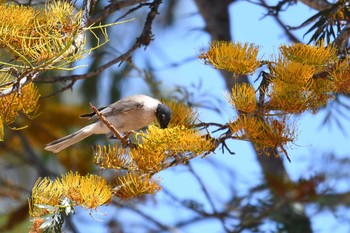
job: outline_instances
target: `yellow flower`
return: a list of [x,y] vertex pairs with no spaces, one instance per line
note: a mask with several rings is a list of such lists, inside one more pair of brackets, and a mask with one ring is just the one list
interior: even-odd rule
[[183,126],[187,128],[191,128],[197,119],[198,117],[198,113],[192,108],[180,102],[175,101],[171,100],[166,100],[162,102],[167,105],[171,109],[172,113],[172,116],[168,127]]
[[72,206],[80,205],[86,208],[97,208],[97,207],[107,203],[111,198],[112,194],[112,190],[104,178],[94,175],[90,175],[82,176],[77,173],[70,172],[60,179],[58,178],[54,181],[52,181],[48,178],[41,179],[39,178],[34,185],[31,198],[28,200],[29,204],[30,214],[33,217],[39,217],[50,213],[48,211],[59,211],[62,200],[67,199],[72,202]]
[[291,61],[280,59],[275,67],[273,71],[274,79],[271,81],[273,82],[276,80],[280,80],[286,83],[287,84],[296,86],[299,85],[302,89],[306,83],[310,80],[316,71],[314,67],[310,65],[299,63],[300,62]]
[[242,84],[238,84],[233,87],[231,93],[228,98],[229,98],[229,102],[239,111],[245,113],[254,113],[257,107],[257,103],[254,89],[251,85],[244,83]]
[[68,172],[68,174],[62,177],[60,181],[61,183],[64,195],[65,196],[78,205],[88,208],[96,208],[106,203],[111,199],[112,193],[111,187],[107,184],[106,180],[102,177],[90,174],[85,176],[82,176],[77,173]]
[[61,188],[57,183],[52,181],[48,178],[41,179],[39,178],[35,183],[33,188],[31,197],[29,200],[29,212],[32,217],[38,217],[43,215],[48,214],[47,210],[43,208],[39,208],[35,205],[46,205],[55,206],[59,205],[60,200],[63,192]]
[[333,81],[329,79],[327,77],[325,78],[313,78],[310,82],[308,93],[309,93],[308,98],[308,107],[311,111],[315,113],[320,107],[325,105],[329,102],[334,99],[334,85]]
[[82,206],[88,208],[92,208],[90,209],[96,208],[109,202],[112,196],[112,189],[110,185],[108,185],[106,180],[102,177],[101,177],[94,175],[90,174],[82,177],[80,184],[80,193],[82,202],[81,203]]
[[334,86],[335,92],[344,93],[350,93],[350,67],[349,60],[346,60],[337,65],[336,70],[335,68],[332,72],[332,75],[334,79]]
[[0,4],[1,15],[0,13],[0,45],[8,51],[17,55],[21,61],[27,65],[32,66],[36,64],[50,60],[61,55],[63,51],[73,43],[74,38],[80,28],[82,17],[82,11],[76,11],[74,7],[71,3],[59,1],[55,1],[49,4],[43,9],[39,9],[31,7],[22,6],[11,4],[12,5]]
[[309,45],[298,43],[290,45],[283,45],[279,48],[283,56],[288,59],[294,61],[305,64],[319,66],[326,66],[327,64],[335,62],[337,59],[337,52],[335,48],[331,46],[325,47],[323,43],[321,43],[317,46],[313,45]]
[[10,124],[14,122],[20,111],[28,115],[36,111],[38,106],[38,102],[40,95],[36,87],[31,83],[21,89],[22,94],[18,96],[18,93],[13,93],[10,95],[0,98],[0,109],[1,107],[0,116],[1,120],[6,124]]
[[272,90],[269,94],[270,100],[268,104],[269,109],[273,110],[282,111],[286,113],[301,113],[307,110],[309,106],[308,105],[309,95],[296,85],[290,85],[280,80],[276,80],[273,85],[274,85]]
[[249,117],[245,115],[241,115],[236,121],[230,123],[230,129],[234,136],[240,139],[244,140],[248,140],[254,143],[259,149],[264,150],[270,148],[281,148],[283,149],[286,144],[295,140],[296,136],[295,128],[290,128],[289,124],[287,124],[286,119],[278,120],[272,118],[264,121],[258,118],[254,117]]
[[129,172],[124,175],[117,177],[114,190],[115,190],[115,195],[120,198],[123,199],[127,199],[147,194],[154,194],[160,190],[161,190],[161,188],[156,181],[152,179],[150,174],[144,174],[136,172],[130,173],[132,172]]
[[63,191],[63,195],[70,199],[72,201],[76,203],[80,203],[82,202],[80,192],[80,184],[82,177],[77,173],[78,172],[74,173],[71,171],[66,174],[67,175],[62,176],[62,178],[56,180],[56,182],[60,184],[61,188]]
[[257,57],[259,51],[259,47],[252,44],[247,43],[243,44],[238,42],[237,43],[221,41],[216,41],[211,43],[209,51],[205,54],[202,54],[198,57],[204,59],[206,63],[212,64],[216,69],[221,69],[229,71],[235,74],[240,74],[245,75],[253,72],[260,66],[260,62]]
[[158,147],[153,149],[153,151],[150,147],[146,146],[140,145],[136,148],[134,148],[130,151],[130,155],[137,168],[141,170],[141,171],[150,172],[157,172],[167,167],[168,163],[167,162],[167,158],[172,157],[167,153],[164,148],[160,148]]
[[136,148],[131,150],[132,159],[141,170],[154,172],[159,171],[168,166],[167,160],[176,156],[186,156],[186,154],[199,155],[212,150],[213,148],[213,144],[211,140],[207,139],[194,130],[179,126],[165,129],[161,129],[151,125],[146,132],[141,132],[137,134],[138,136],[139,144]]
[[275,77],[271,80],[272,82],[272,87],[267,94],[270,98],[269,105],[271,109],[278,110],[282,110],[288,113],[299,113],[303,112],[309,108],[309,99],[311,94],[310,91],[310,86],[315,70],[313,66],[292,61],[280,59],[277,64],[274,68],[272,74]]
[[106,146],[102,146],[98,145],[97,148],[96,153],[94,157],[94,162],[98,165],[103,168],[122,169],[132,169],[133,164],[129,155],[129,151],[125,148],[117,147],[119,146],[115,145],[111,147],[110,145]]

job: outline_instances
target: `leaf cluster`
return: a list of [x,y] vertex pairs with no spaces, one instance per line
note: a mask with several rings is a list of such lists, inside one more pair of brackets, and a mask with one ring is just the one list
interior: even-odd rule
[[293,143],[297,135],[294,123],[289,123],[289,115],[294,114],[300,114],[308,110],[314,113],[321,107],[333,100],[336,92],[349,92],[350,77],[349,59],[338,59],[336,47],[326,46],[322,42],[315,45],[296,44],[280,46],[280,54],[276,60],[266,61],[258,61],[258,46],[229,42],[213,42],[210,47],[208,52],[199,56],[217,69],[222,69],[232,72],[234,79],[238,75],[244,75],[254,72],[259,68],[264,69],[257,80],[262,79],[257,89],[248,83],[236,84],[228,96],[228,101],[239,113],[238,117],[228,124],[233,138],[243,140],[250,140],[261,151],[266,153],[269,148],[279,148],[281,152],[287,155],[286,147],[287,143]]
[[61,203],[64,198],[68,198],[72,203],[73,207],[78,205],[85,208],[94,209],[101,205],[106,204],[111,198],[112,194],[112,190],[105,179],[99,176],[93,175],[91,174],[83,176],[77,173],[70,172],[65,175],[53,181],[48,178],[38,179],[34,185],[31,197],[29,200],[30,212],[31,217],[39,217],[47,213],[47,210],[41,208],[37,208],[36,205],[49,205],[55,207],[60,207]]
[[246,44],[238,43],[234,43],[222,41],[215,41],[210,44],[210,49],[205,53],[203,53],[198,57],[204,60],[206,64],[211,64],[217,69],[227,70],[235,74],[241,74],[245,75],[255,71],[255,69],[259,67],[260,63],[257,57],[258,55],[259,47],[252,44],[244,43]]
[[281,55],[277,62],[269,66],[270,81],[269,85],[264,94],[270,99],[267,105],[267,110],[278,110],[284,113],[301,113],[308,110],[315,111],[320,107],[326,104],[333,99],[334,87],[335,81],[331,75],[337,63],[337,53],[335,48],[330,46],[325,47],[321,44],[315,46],[311,45],[298,44],[294,44],[289,46],[283,45],[280,47]]
[[69,172],[69,173],[53,181],[48,178],[40,179],[37,180],[32,190],[32,194],[28,201],[29,203],[29,212],[31,217],[34,217],[32,228],[33,231],[42,230],[55,230],[55,232],[59,232],[63,224],[63,214],[67,214],[74,213],[74,207],[79,205],[85,208],[94,209],[109,202],[112,196],[112,189],[105,179],[99,176],[90,174],[83,176],[77,173]]
[[345,0],[340,0],[335,3],[330,7],[324,10],[318,12],[314,15],[305,21],[302,25],[307,25],[313,23],[313,24],[305,34],[305,35],[313,32],[309,42],[326,41],[328,45],[332,39],[336,39],[338,35],[343,29],[346,25],[345,21],[349,21],[350,19],[349,2]]
[[[97,26],[83,27],[82,18],[82,11],[77,11],[72,3],[58,1],[54,1],[43,8],[37,8],[20,5],[0,3],[0,11],[1,9],[0,19],[0,103],[2,107],[0,114],[0,140],[3,140],[4,124],[8,125],[13,123],[21,111],[27,115],[34,113],[38,106],[38,101],[39,95],[32,82],[41,72],[54,69],[60,69],[69,70],[68,65],[107,42],[108,38],[104,26]],[[98,38],[98,45],[90,49],[85,49],[85,32],[90,31],[95,28],[101,29],[104,38],[104,42],[100,42]]]
[[22,113],[30,117],[32,117],[35,113],[38,107],[38,102],[40,95],[37,89],[34,85],[35,84],[31,84],[26,86],[22,89],[22,94],[18,95],[17,93],[13,93],[10,95],[0,98],[0,104],[1,108],[0,115],[0,141],[4,140],[4,125],[9,126],[14,123],[19,114]]
[[244,114],[243,114],[234,121],[230,123],[230,129],[234,137],[241,140],[247,140],[253,143],[257,148],[259,152],[269,155],[269,148],[276,148],[280,150],[280,152],[287,154],[286,148],[287,144],[293,142],[296,138],[297,134],[294,126],[288,123],[287,119],[285,117],[281,119],[265,118],[261,118],[261,119]]
[[[2,50],[2,64],[11,67],[15,69],[33,67],[40,68],[45,68],[58,62],[57,58],[61,56],[70,48],[79,32],[82,30],[81,25],[82,15],[82,11],[75,11],[74,7],[71,3],[56,1],[47,5],[44,9],[40,9],[29,7],[10,4],[1,4],[0,9],[4,13],[0,15],[0,43]],[[65,65],[77,59],[79,55],[71,53],[64,55]],[[6,62],[5,59],[9,60],[14,59],[11,63]],[[78,50],[81,45],[76,45]]]

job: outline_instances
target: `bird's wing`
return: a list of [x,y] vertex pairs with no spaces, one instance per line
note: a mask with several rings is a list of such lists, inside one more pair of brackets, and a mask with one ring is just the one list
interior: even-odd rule
[[[122,99],[108,106],[103,107],[99,109],[98,110],[106,117],[113,115],[122,114],[124,114],[133,110],[140,109],[143,107],[143,104],[139,102],[136,102],[132,100],[128,99]],[[81,115],[80,117],[82,118],[87,117],[90,119],[95,120],[93,119],[98,119],[98,117],[95,112],[91,112],[93,113],[85,114]]]
[[[83,114],[78,117],[83,118],[89,118],[90,119],[94,116],[96,116],[96,113],[94,112],[90,112],[92,113]],[[104,109],[108,107],[109,106],[105,106],[100,108],[97,110],[101,112],[103,109]]]

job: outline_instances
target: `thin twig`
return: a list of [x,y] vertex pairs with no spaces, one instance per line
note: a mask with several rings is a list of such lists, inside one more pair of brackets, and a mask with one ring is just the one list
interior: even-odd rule
[[45,99],[56,95],[69,89],[72,90],[73,90],[73,87],[76,81],[72,80],[69,85],[67,85],[56,91],[50,94],[44,96],[40,96],[40,99]]
[[162,1],[156,0],[151,4],[151,9],[147,17],[143,30],[139,36],[136,40],[135,44],[126,52],[118,57],[106,63],[95,70],[81,75],[58,76],[54,77],[55,76],[42,78],[41,77],[36,79],[36,82],[45,83],[63,82],[68,81],[75,81],[89,78],[98,75],[108,68],[117,63],[121,63],[129,59],[134,52],[139,48],[143,46],[147,47],[153,39],[152,26],[154,20],[156,15],[158,14],[158,10]]
[[128,209],[136,213],[141,216],[149,222],[154,224],[154,225],[158,227],[164,231],[169,232],[176,232],[176,230],[168,225],[161,222],[155,218],[150,215],[147,214],[140,210],[135,207],[128,205],[122,202],[118,202],[115,200],[112,201],[112,202],[115,206],[120,207],[120,206],[126,209]]
[[134,5],[138,3],[147,2],[147,0],[117,0],[119,1],[113,0],[115,1],[111,1],[111,4],[107,5],[104,9],[100,11],[94,16],[90,19],[89,18],[89,23],[90,25],[94,23],[103,21],[105,19],[109,16],[117,11]]
[[129,143],[127,139],[127,137],[123,137],[119,132],[106,118],[97,108],[90,103],[90,106],[92,109],[101,120],[113,133],[123,144],[128,145]]

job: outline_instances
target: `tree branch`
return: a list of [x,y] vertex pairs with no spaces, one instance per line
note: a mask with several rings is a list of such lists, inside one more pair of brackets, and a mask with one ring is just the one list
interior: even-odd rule
[[111,131],[124,145],[128,145],[127,137],[123,137],[119,132],[106,118],[97,108],[90,103],[90,106],[92,109],[100,119]]
[[59,76],[55,76],[42,78],[37,78],[37,82],[43,83],[47,83],[62,82],[71,81],[75,82],[75,81],[89,78],[98,75],[108,68],[117,63],[122,62],[130,58],[134,51],[143,46],[147,47],[153,39],[152,29],[152,25],[156,15],[158,14],[158,10],[162,1],[160,0],[154,0],[150,7],[151,9],[147,17],[142,31],[132,47],[125,53],[118,57],[106,63],[95,70],[91,72],[80,75]]
[[337,48],[339,53],[342,54],[347,54],[348,44],[350,43],[348,43],[350,36],[350,22],[348,22],[346,26],[341,30],[337,37],[333,42],[333,43]]
[[318,11],[321,11],[327,9],[332,6],[332,4],[325,0],[298,0],[298,1],[303,3],[308,6]]
[[134,5],[140,3],[147,2],[148,0],[115,0],[110,2],[112,3],[107,6],[97,14],[92,17],[91,18],[89,21],[89,25],[96,22],[100,22],[106,18],[110,15],[117,11]]
[[125,204],[121,202],[117,202],[116,200],[113,200],[112,203],[119,208],[120,207],[124,207],[122,208],[128,209],[136,213],[144,218],[149,222],[152,223],[164,231],[169,232],[176,232],[174,228],[162,223],[161,222],[149,215],[143,212],[135,207],[133,207],[130,205]]
[[[300,40],[292,33],[291,32],[287,26],[283,23],[278,14],[281,9],[275,7],[272,11],[271,9],[274,8],[270,6],[264,1],[266,0],[260,0],[260,4],[259,5],[267,9],[269,9],[269,11],[268,15],[270,15],[274,18],[277,23],[283,30],[285,34],[289,39],[291,41],[294,43],[300,43]],[[272,12],[274,13],[271,13]]]

